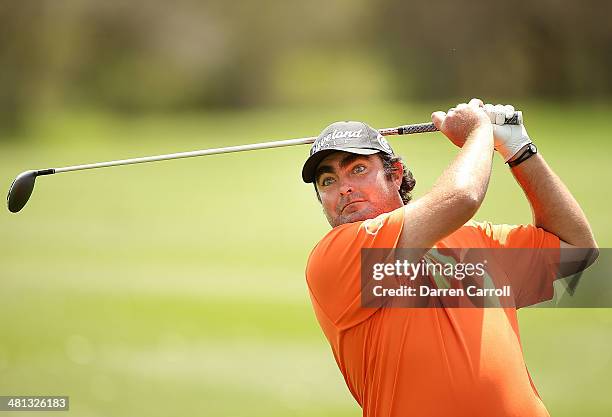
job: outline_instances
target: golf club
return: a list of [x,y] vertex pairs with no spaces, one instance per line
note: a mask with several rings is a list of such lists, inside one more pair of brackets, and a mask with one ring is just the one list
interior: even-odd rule
[[[260,143],[208,149],[177,153],[95,163],[57,168],[52,168],[37,170],[30,170],[23,172],[16,177],[9,190],[7,197],[7,205],[10,212],[17,213],[26,205],[33,191],[36,177],[66,172],[123,165],[127,165],[208,155],[290,146],[306,144],[312,144],[317,137],[302,138]],[[433,123],[420,123],[388,128],[380,129],[379,133],[384,136],[433,132],[438,130]],[[522,112],[516,111],[513,116],[505,121],[506,124],[513,124],[517,125],[522,123]]]

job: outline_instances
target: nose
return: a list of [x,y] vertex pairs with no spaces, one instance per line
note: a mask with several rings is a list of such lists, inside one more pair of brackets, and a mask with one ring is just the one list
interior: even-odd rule
[[345,195],[349,194],[353,192],[353,187],[352,185],[345,182],[346,183],[342,183],[340,187],[340,193],[341,195]]

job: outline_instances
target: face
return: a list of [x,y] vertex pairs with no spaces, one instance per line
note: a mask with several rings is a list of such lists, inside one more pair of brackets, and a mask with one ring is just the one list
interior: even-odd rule
[[317,168],[316,183],[324,212],[332,228],[347,223],[365,220],[393,210],[403,205],[399,192],[403,173],[401,164],[398,164],[398,170],[394,172],[392,178],[388,179],[385,173],[382,161],[378,155],[360,155],[344,152],[335,152],[323,160]]

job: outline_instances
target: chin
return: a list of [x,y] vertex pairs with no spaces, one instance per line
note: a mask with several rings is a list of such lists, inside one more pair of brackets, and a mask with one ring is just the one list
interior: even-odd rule
[[352,223],[360,221],[364,221],[376,217],[380,214],[382,214],[371,208],[368,208],[351,213],[340,215],[332,222],[330,220],[330,224],[334,227],[349,223]]

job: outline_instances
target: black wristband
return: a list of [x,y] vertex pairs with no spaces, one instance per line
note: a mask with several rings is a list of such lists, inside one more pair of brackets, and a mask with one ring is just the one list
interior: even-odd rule
[[516,159],[512,161],[507,163],[509,167],[513,168],[528,159],[534,155],[538,152],[537,147],[532,143],[530,143],[520,156]]

